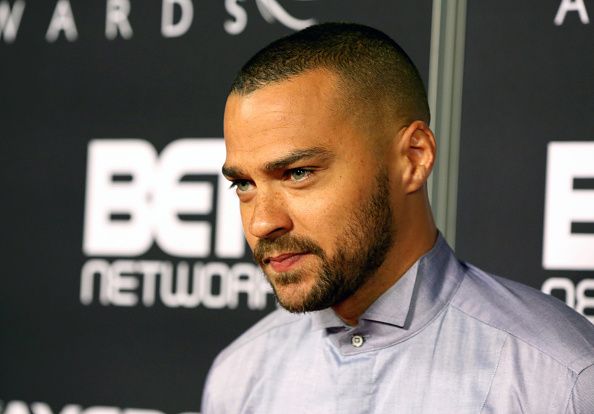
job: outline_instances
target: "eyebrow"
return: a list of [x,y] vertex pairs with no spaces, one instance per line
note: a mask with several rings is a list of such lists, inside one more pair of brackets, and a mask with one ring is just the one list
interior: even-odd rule
[[[292,151],[283,157],[273,161],[267,162],[264,166],[264,170],[268,172],[273,172],[273,171],[285,168],[296,162],[314,158],[321,158],[325,160],[331,160],[334,156],[328,149],[321,147],[310,147],[312,148],[299,149]],[[224,165],[222,168],[222,173],[228,178],[232,179],[246,176],[242,169],[236,167]]]

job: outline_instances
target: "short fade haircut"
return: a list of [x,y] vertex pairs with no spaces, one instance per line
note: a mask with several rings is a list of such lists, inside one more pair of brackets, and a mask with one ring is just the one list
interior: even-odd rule
[[411,59],[397,43],[383,32],[364,25],[349,23],[325,23],[319,25],[315,25],[277,40],[267,46],[255,55],[243,66],[232,84],[231,93],[247,95],[265,86],[286,80],[311,70],[325,69],[337,74],[342,84],[341,89],[352,102],[363,101],[383,106],[398,119],[408,122],[419,120],[429,123],[430,114],[425,87],[417,69]]

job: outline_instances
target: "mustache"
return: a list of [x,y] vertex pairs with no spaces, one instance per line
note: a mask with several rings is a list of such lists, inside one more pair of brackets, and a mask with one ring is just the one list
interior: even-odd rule
[[264,263],[264,259],[274,254],[289,252],[306,252],[314,254],[322,258],[325,258],[325,254],[322,248],[310,238],[286,234],[274,239],[262,239],[258,241],[253,251],[254,260],[261,265]]

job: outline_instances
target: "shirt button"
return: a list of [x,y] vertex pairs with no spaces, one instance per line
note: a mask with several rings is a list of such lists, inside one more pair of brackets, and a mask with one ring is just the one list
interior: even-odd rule
[[353,337],[352,335],[351,342],[352,346],[358,348],[362,346],[364,342],[364,338],[360,335],[354,335]]

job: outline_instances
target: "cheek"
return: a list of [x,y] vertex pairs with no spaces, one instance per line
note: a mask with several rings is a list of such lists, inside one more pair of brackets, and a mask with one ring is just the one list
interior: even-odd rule
[[310,237],[318,242],[328,252],[336,251],[336,240],[341,237],[350,225],[352,220],[357,220],[358,211],[370,198],[375,188],[375,176],[368,174],[364,177],[360,175],[353,177],[345,173],[326,185],[320,190],[299,198],[293,198],[292,203],[292,213],[296,226],[297,233]]
[[295,227],[295,233],[312,238],[324,248],[328,248],[328,243],[331,243],[335,238],[336,233],[339,233],[344,225],[344,221],[347,215],[345,205],[332,194],[326,193],[321,193],[300,199],[294,201],[291,207],[291,214]]

